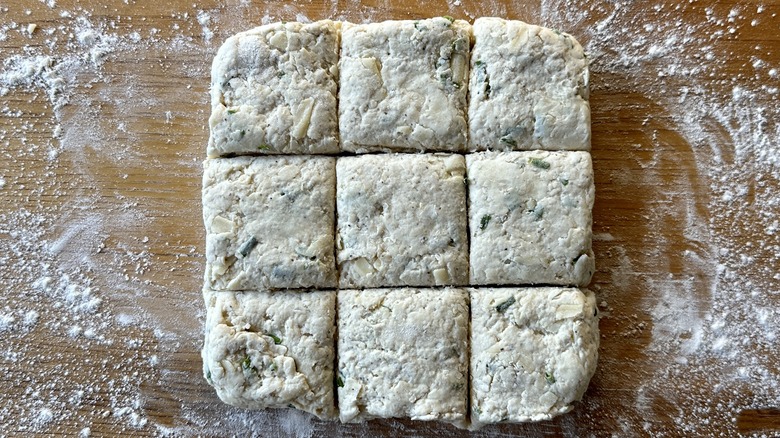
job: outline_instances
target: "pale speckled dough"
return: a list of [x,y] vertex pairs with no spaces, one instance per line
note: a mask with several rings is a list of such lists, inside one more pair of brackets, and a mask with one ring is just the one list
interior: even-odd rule
[[[329,288],[335,287],[337,282],[334,255],[335,189],[335,157],[311,157],[271,156],[265,157],[241,157],[207,160],[204,164],[203,191],[203,216],[206,229],[206,260],[205,279],[207,288],[215,290],[243,290],[310,287]],[[253,247],[246,246],[253,238],[256,243]]]
[[597,308],[593,292],[572,288],[540,287],[524,288],[474,289],[470,290],[472,319],[471,326],[471,415],[472,427],[477,428],[486,423],[540,421],[568,412],[573,408],[572,403],[581,399],[596,368],[599,340]]
[[286,154],[333,153],[339,152],[337,96],[340,23],[326,20],[307,24],[294,22],[269,24],[230,37],[218,50],[212,65],[211,101],[212,111],[209,123],[211,130],[207,155],[211,158],[228,154],[249,154],[282,153]]
[[415,21],[389,21],[360,25],[344,23],[342,29],[339,124],[343,150],[358,152],[381,151],[463,151],[466,146],[466,111],[469,47],[471,25],[465,21],[435,18]]
[[375,289],[363,291],[341,290],[338,294],[338,394],[340,419],[344,422],[358,422],[375,418],[408,417],[414,420],[438,420],[465,426],[467,408],[468,352],[468,295],[464,289]]
[[465,161],[462,155],[432,154],[395,154],[391,155],[364,155],[353,157],[339,157],[337,163],[338,261],[340,268],[340,287],[432,286],[437,285],[462,285],[468,283],[468,258],[466,192],[464,183]]
[[222,292],[204,291],[207,312],[205,344],[202,352],[204,375],[222,401],[234,406],[253,409],[294,407],[325,419],[336,418],[333,387],[335,350],[334,345],[336,293],[316,291],[300,292]]
[[519,21],[510,21],[497,18],[480,18],[474,21],[473,30],[474,45],[472,51],[469,90],[469,150],[590,150],[590,123],[588,62],[581,45],[570,35]]
[[592,211],[595,195],[591,158],[589,152],[575,151],[552,152],[542,151],[525,151],[521,152],[485,152],[466,155],[469,182],[470,280],[473,285],[525,285],[529,284],[588,285],[595,269],[594,256],[592,250]]

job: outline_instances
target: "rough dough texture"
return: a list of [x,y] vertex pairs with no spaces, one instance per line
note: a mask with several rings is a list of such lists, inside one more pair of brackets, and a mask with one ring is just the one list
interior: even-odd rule
[[498,18],[478,18],[473,25],[474,45],[472,51],[469,90],[469,150],[527,150],[534,149],[557,150],[590,150],[590,123],[588,62],[582,47],[571,35],[518,21],[509,21]]
[[224,402],[238,407],[255,409],[295,407],[324,419],[336,418],[334,398],[334,342],[336,293],[315,291],[303,292],[222,292],[204,291],[207,310],[205,345],[202,351],[204,375]]
[[428,154],[396,154],[392,155],[364,155],[353,157],[340,157],[337,162],[338,261],[340,268],[340,288],[360,287],[460,285],[468,283],[468,256],[466,194],[464,182],[465,161],[462,155]]
[[359,25],[343,23],[342,38],[339,120],[342,148],[347,151],[359,152],[380,151],[464,151],[466,144],[466,109],[469,49],[471,26],[465,21],[435,18],[415,21],[390,21]]
[[471,362],[471,418],[474,428],[486,423],[536,421],[549,419],[572,409],[572,403],[581,399],[596,368],[599,340],[597,309],[593,292],[571,288],[542,287],[528,288],[473,289],[470,293],[472,321],[471,334],[472,349]]
[[207,155],[212,158],[229,154],[262,154],[266,153],[307,154],[335,153],[339,151],[337,97],[340,23],[326,20],[307,24],[294,22],[265,25],[230,37],[219,49],[212,64],[211,100],[212,111],[209,123],[211,130]]
[[340,290],[338,296],[338,375],[337,379],[340,420],[344,422],[357,422],[375,418],[408,417],[414,420],[436,420],[450,422],[463,426],[466,418],[467,405],[468,355],[468,294],[463,289],[376,289],[372,290]]
[[470,280],[472,285],[511,285],[544,284],[585,286],[589,283],[595,269],[594,256],[592,250],[592,209],[595,196],[592,165],[589,153],[578,151],[553,152],[541,151],[525,152],[485,152],[467,155],[469,186],[469,227],[471,235],[470,260]]
[[206,231],[206,260],[205,281],[207,289],[220,290],[248,290],[286,288],[334,288],[337,282],[334,255],[335,191],[335,158],[327,157],[241,157],[207,160],[204,164],[203,191],[203,214]]

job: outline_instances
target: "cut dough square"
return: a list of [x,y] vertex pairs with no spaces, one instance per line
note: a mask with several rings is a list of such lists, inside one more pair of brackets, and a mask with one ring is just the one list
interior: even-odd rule
[[596,368],[599,340],[597,309],[593,292],[571,288],[541,287],[525,288],[471,289],[471,420],[474,427],[487,423],[536,421],[549,419],[572,409],[572,403],[581,399]]
[[466,114],[469,51],[471,26],[466,21],[443,18],[434,18],[417,21],[389,21],[367,24],[343,23],[342,32],[339,119],[342,148],[347,151],[359,152],[382,151],[463,151],[466,146],[467,131]]
[[222,292],[204,291],[207,313],[205,342],[202,352],[204,375],[224,402],[237,407],[254,409],[294,407],[325,419],[336,418],[334,398],[334,343],[336,300],[336,292],[311,291],[305,292]]
[[474,44],[472,50],[469,90],[469,150],[529,150],[533,149],[556,150],[590,150],[590,123],[588,62],[582,47],[571,35],[518,21],[509,21],[498,18],[478,18],[473,25]]
[[265,25],[230,37],[220,48],[214,59],[212,67],[211,99],[212,111],[209,123],[211,130],[207,155],[212,158],[232,154],[325,154],[339,152],[337,96],[340,23],[326,20],[307,24],[294,22]]
[[518,152],[485,152],[467,155],[469,188],[470,270],[471,285],[524,285],[529,284],[588,285],[595,269],[592,241],[592,209],[595,197],[592,165],[589,153],[578,151],[555,152],[541,151]]
[[335,189],[335,157],[315,157],[271,156],[265,157],[241,157],[207,160],[204,164],[203,191],[203,214],[206,231],[206,287],[215,290],[244,290],[312,287],[331,288],[337,285],[334,255]]
[[366,287],[457,285],[468,284],[468,258],[466,192],[464,183],[465,161],[462,155],[430,154],[393,154],[389,155],[364,155],[352,157],[339,157],[337,163],[337,245],[340,274],[339,284],[341,288]]
[[400,289],[340,290],[338,296],[338,373],[337,377],[339,413],[342,422],[358,422],[376,418],[408,417],[414,420],[434,420],[450,422],[462,427],[465,423],[467,407],[468,333],[469,320],[468,295],[464,289]]

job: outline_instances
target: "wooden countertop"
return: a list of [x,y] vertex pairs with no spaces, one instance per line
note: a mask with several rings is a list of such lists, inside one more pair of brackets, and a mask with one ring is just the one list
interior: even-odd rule
[[594,213],[594,245],[598,271],[591,286],[598,296],[603,317],[599,368],[584,399],[573,413],[539,424],[490,426],[473,435],[664,436],[682,435],[731,436],[744,432],[780,436],[780,367],[777,337],[780,301],[780,237],[777,233],[779,174],[780,3],[776,1],[718,2],[528,2],[451,0],[415,3],[411,1],[252,2],[236,0],[193,2],[11,0],[0,7],[0,151],[0,277],[5,285],[0,293],[0,435],[109,435],[408,436],[466,436],[449,426],[403,421],[382,421],[346,426],[318,422],[302,414],[245,412],[222,405],[201,376],[200,350],[204,311],[200,293],[205,239],[200,216],[200,165],[207,141],[208,91],[211,58],[224,38],[264,21],[333,18],[353,21],[420,18],[444,14],[467,19],[496,15],[559,28],[575,35],[592,55],[591,100],[597,197]]

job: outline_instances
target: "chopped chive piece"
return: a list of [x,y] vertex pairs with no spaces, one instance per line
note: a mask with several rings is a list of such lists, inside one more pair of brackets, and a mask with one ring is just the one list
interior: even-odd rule
[[500,141],[514,147],[518,146],[515,140],[509,136],[505,136],[500,138]]
[[531,157],[530,159],[529,157],[529,163],[538,168],[546,170],[550,168],[550,164],[542,159],[540,158],[535,157]]
[[276,364],[272,362],[269,368],[270,368],[271,371],[276,372],[278,368]]
[[280,345],[282,342],[282,340],[274,334],[270,333],[265,333],[265,335],[271,337],[276,345]]
[[338,387],[342,388],[345,386],[344,383],[344,382],[340,374],[336,376],[336,383]]
[[515,300],[514,296],[511,296],[510,298],[503,302],[497,305],[496,308],[497,312],[502,313],[504,313],[511,305],[515,303],[516,300]]
[[485,64],[484,63],[484,62],[480,60],[476,60],[478,61],[475,61],[475,66],[479,67]]
[[280,70],[280,71],[277,72],[276,76],[279,78],[283,77],[285,74],[285,72]]
[[420,22],[418,21],[414,21],[414,25],[415,29],[419,31],[420,29]]
[[554,384],[556,381],[554,375],[550,372],[545,372],[545,380],[546,380],[548,384]]
[[241,364],[243,369],[246,370],[253,368],[252,366],[250,357],[247,354],[243,360],[242,360]]
[[241,257],[245,257],[256,247],[258,243],[257,239],[253,236],[252,236],[239,247],[237,252]]
[[212,379],[212,375],[210,370],[208,370],[206,374],[206,378],[207,380],[210,384],[213,383]]
[[270,146],[265,144],[262,144],[257,147],[258,150],[269,150],[270,148]]
[[569,182],[569,180],[564,178],[563,178],[560,180],[563,186],[567,186]]
[[441,18],[443,18],[451,22],[451,23],[454,22],[454,18],[450,16],[446,15]]
[[240,133],[240,138],[243,138],[245,136],[246,132],[245,130],[241,130]]
[[231,115],[236,113],[238,111],[235,109],[229,109],[228,108],[227,113]]
[[493,216],[489,215],[485,215],[481,218],[480,225],[480,230],[484,231],[488,225]]

